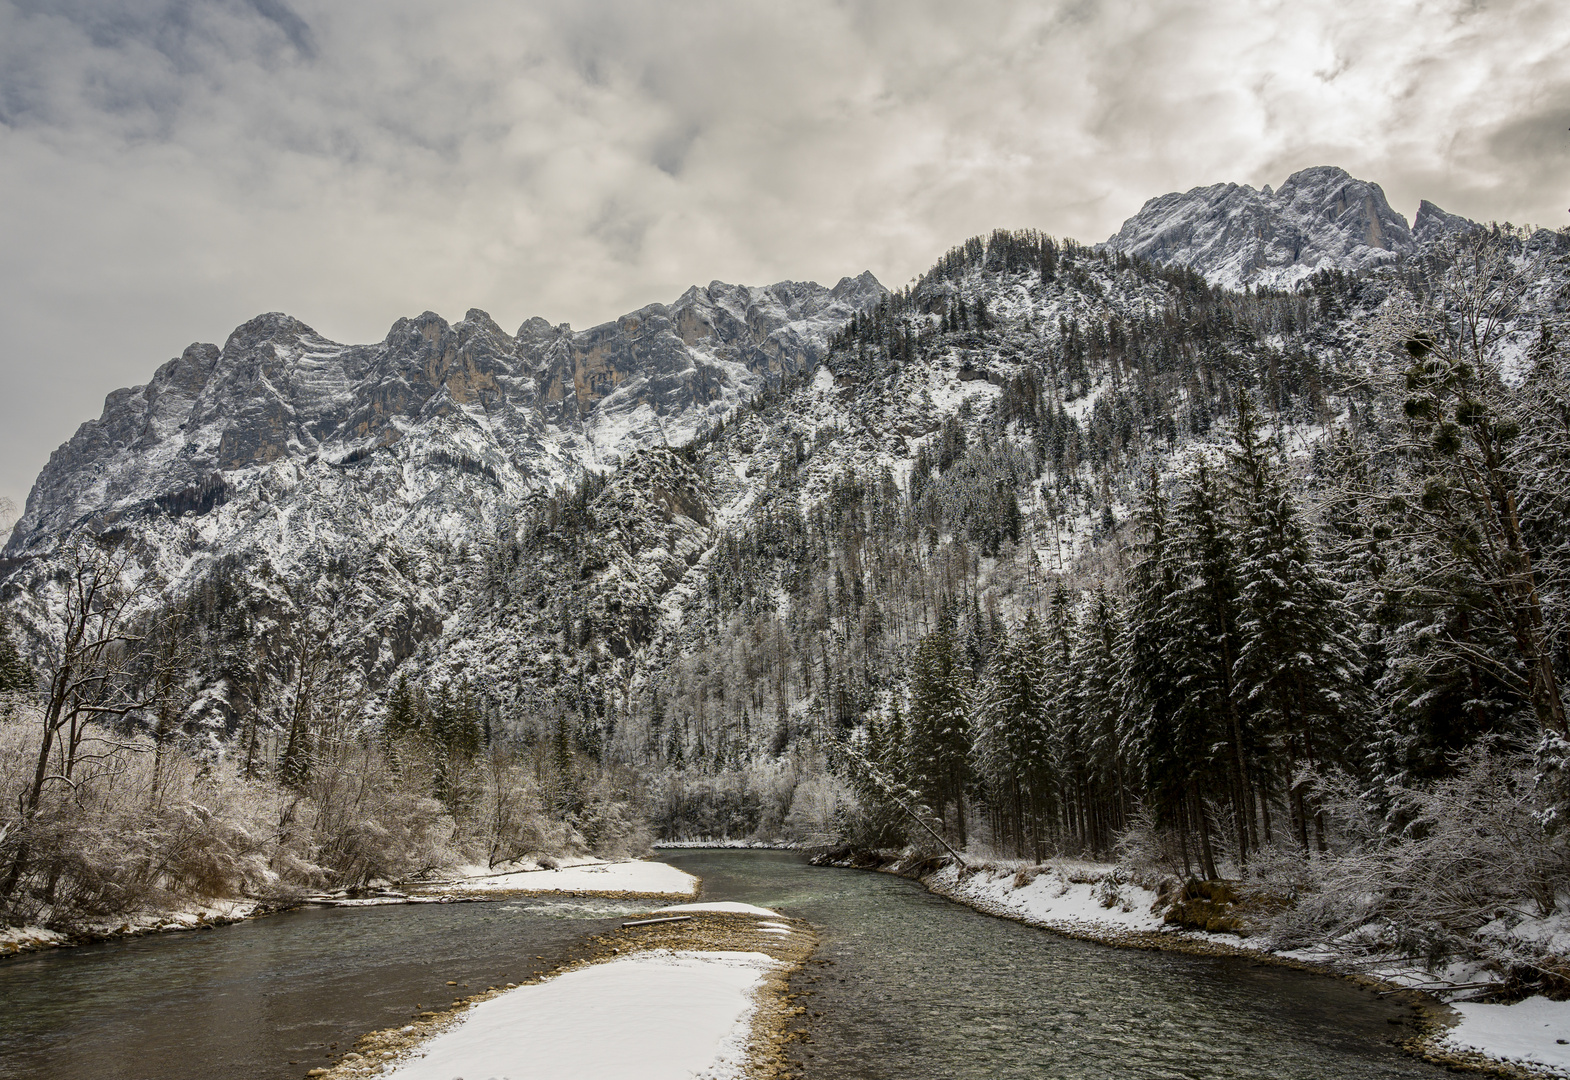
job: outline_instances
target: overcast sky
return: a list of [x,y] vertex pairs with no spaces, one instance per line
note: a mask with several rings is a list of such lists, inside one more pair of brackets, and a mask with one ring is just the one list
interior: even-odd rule
[[898,287],[968,234],[1026,225],[1087,241],[1103,240],[1150,196],[1222,181],[1277,184],[1298,167],[1332,163],[1379,184],[1409,219],[1421,197],[1475,219],[1562,226],[1570,221],[1570,24],[1563,1],[1335,0],[1009,3],[984,0],[691,0],[0,0],[0,495],[20,504],[49,454],[118,387],[139,383],[194,339],[221,343],[233,327],[261,311],[286,310],[338,341],[378,341],[397,317],[431,309],[452,320],[479,306],[510,329],[534,314],[584,327],[715,278],[760,285],[787,278],[831,282],[866,268]]

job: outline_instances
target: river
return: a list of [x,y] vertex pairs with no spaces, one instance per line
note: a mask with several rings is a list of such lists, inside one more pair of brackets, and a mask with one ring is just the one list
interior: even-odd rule
[[897,877],[860,871],[809,867],[793,852],[694,852],[665,859],[704,879],[705,899],[744,901],[778,908],[822,927],[821,964],[810,964],[794,984],[808,996],[810,1042],[796,1045],[795,1055],[808,1080],[1004,1080],[1012,1078],[1079,1080],[1224,1080],[1391,1080],[1452,1075],[1408,1056],[1391,1042],[1397,1032],[1410,1033],[1411,1010],[1341,980],[1236,958],[1122,949],[1076,940],[980,914]]
[[[794,852],[693,851],[662,856],[705,880],[704,898],[766,904],[819,925],[824,947],[795,983],[807,996],[809,1037],[793,1050],[809,1080],[1183,1078],[1296,1080],[1430,1078],[1448,1074],[1404,1055],[1391,1044],[1411,1011],[1339,980],[1233,959],[1113,949],[982,916],[890,875],[810,867]],[[218,930],[167,934],[11,959],[0,966],[0,1078],[43,1080],[292,1080],[347,1047],[363,1032],[400,1023],[414,1010],[553,967],[579,941],[639,904],[538,901],[294,911]]]

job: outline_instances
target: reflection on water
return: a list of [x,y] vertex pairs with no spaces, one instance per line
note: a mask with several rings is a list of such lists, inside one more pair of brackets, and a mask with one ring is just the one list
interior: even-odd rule
[[890,875],[807,867],[795,853],[709,851],[663,857],[704,879],[704,899],[734,899],[776,907],[819,925],[825,941],[817,957],[833,963],[810,965],[796,980],[796,990],[808,990],[810,1041],[795,1050],[809,1080],[1004,1080],[1010,1078],[1213,1080],[1391,1080],[1449,1075],[1404,1054],[1393,1044],[1411,1010],[1378,998],[1348,982],[1237,959],[1118,949],[1070,939],[973,912]]
[[164,934],[18,958],[0,965],[0,1079],[19,1080],[294,1080],[350,1047],[359,1034],[404,1022],[418,1005],[441,1006],[458,997],[551,968],[582,935],[600,930],[624,908],[609,904],[604,912],[551,913],[547,900],[524,904],[480,903],[307,910],[282,914],[216,930]]

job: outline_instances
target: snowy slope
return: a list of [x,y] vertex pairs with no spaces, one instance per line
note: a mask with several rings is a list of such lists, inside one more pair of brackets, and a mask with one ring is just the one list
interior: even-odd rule
[[1110,250],[1159,262],[1188,264],[1212,283],[1231,288],[1258,285],[1288,288],[1322,269],[1364,270],[1417,251],[1422,243],[1473,225],[1424,201],[1413,229],[1389,204],[1379,185],[1354,178],[1340,168],[1321,166],[1295,172],[1276,190],[1226,183],[1152,198],[1105,243]]

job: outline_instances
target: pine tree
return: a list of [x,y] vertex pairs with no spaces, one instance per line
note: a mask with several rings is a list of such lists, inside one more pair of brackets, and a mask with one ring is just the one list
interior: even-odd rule
[[1074,647],[1078,677],[1075,698],[1075,712],[1090,766],[1091,780],[1098,793],[1111,830],[1123,829],[1129,811],[1130,795],[1122,750],[1122,710],[1119,699],[1118,653],[1123,637],[1120,616],[1114,599],[1104,583],[1099,581],[1090,596],[1083,617],[1079,622]]
[[1032,611],[1018,631],[1007,637],[994,653],[978,695],[973,724],[975,770],[987,787],[1002,830],[1018,852],[1024,853],[1028,841],[1038,862],[1045,856],[1045,815],[1055,793],[1048,732],[1048,683],[1039,625]]
[[1237,624],[1241,613],[1235,554],[1222,491],[1208,464],[1196,461],[1174,513],[1174,535],[1168,550],[1174,589],[1166,598],[1161,614],[1164,662],[1175,679],[1174,750],[1192,778],[1189,794],[1204,837],[1204,796],[1218,797],[1231,803],[1234,847],[1241,861],[1247,859],[1252,821],[1248,761],[1251,750],[1232,674],[1238,645]]
[[21,658],[6,617],[0,613],[0,695],[25,693],[33,689],[33,675],[25,661]]
[[965,794],[970,778],[969,758],[970,736],[965,680],[948,625],[920,639],[912,665],[909,734],[909,757],[916,784],[947,828],[951,823],[962,848],[966,840]]
[[1194,853],[1206,878],[1215,878],[1216,870],[1200,789],[1200,763],[1208,759],[1209,737],[1203,726],[1181,725],[1180,669],[1173,663],[1178,657],[1168,644],[1182,632],[1174,620],[1177,610],[1170,601],[1178,586],[1169,507],[1154,465],[1148,471],[1136,522],[1139,534],[1135,561],[1129,572],[1129,612],[1119,650],[1119,690],[1125,716],[1122,751],[1135,766],[1159,824],[1176,829],[1186,865],[1190,856],[1189,836],[1195,837]]
[[[1241,518],[1237,547],[1240,613],[1234,675],[1237,694],[1264,737],[1282,751],[1294,834],[1304,851],[1308,849],[1306,785],[1295,778],[1300,762],[1312,767],[1345,763],[1355,718],[1367,711],[1360,684],[1361,654],[1350,633],[1354,620],[1318,564],[1297,509],[1283,485],[1269,443],[1262,436],[1250,399],[1241,397],[1230,460],[1234,493]],[[1266,840],[1270,837],[1268,787],[1260,803]],[[1316,834],[1323,846],[1322,821]]]

